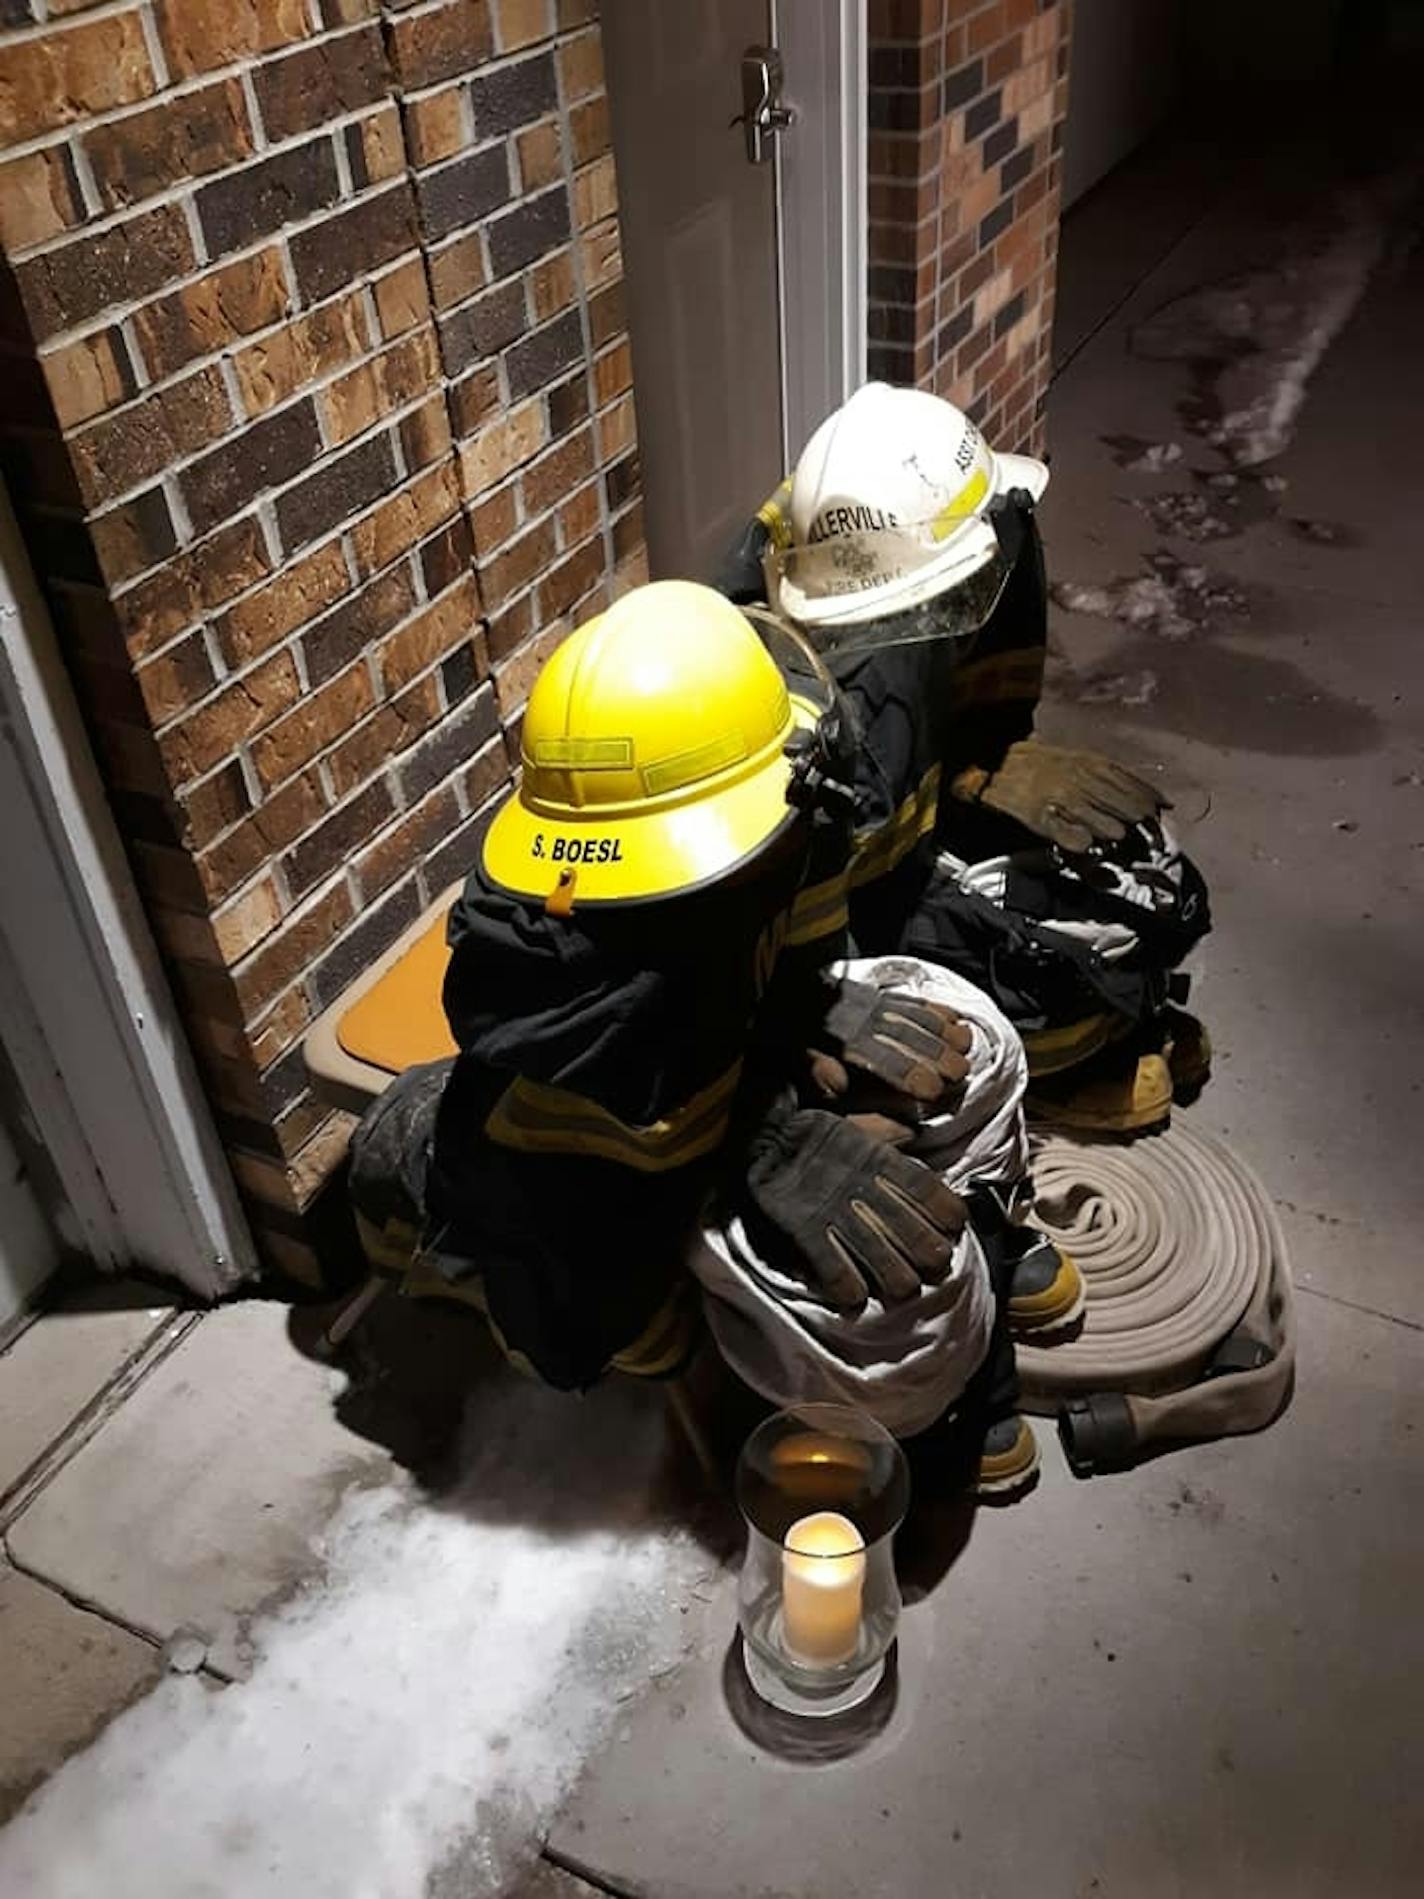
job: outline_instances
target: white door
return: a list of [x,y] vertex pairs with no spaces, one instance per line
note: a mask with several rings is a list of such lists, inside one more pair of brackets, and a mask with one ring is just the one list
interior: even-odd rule
[[[769,0],[700,0],[692,6],[662,0],[604,0],[602,19],[620,202],[649,557],[653,575],[706,578],[745,521],[780,479],[815,421],[854,389],[863,375],[863,0],[825,0],[781,8],[781,39]],[[742,110],[741,62],[746,49],[778,43],[785,59],[785,95],[796,122],[767,146],[771,162],[750,163],[743,129],[730,123]]]

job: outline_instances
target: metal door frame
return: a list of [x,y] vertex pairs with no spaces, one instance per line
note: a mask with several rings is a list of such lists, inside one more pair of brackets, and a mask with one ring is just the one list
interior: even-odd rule
[[58,647],[5,491],[0,485],[0,782],[6,806],[0,845],[0,977],[5,989],[4,1047],[27,1108],[64,1189],[81,1249],[103,1270],[141,1265],[175,1276],[200,1295],[214,1297],[257,1268],[250,1235],[87,740]]
[[777,282],[779,294],[783,460],[789,471],[815,426],[864,382],[866,373],[867,147],[867,40],[865,0],[770,0],[771,38],[784,57],[786,101],[797,111],[796,123],[776,143]]

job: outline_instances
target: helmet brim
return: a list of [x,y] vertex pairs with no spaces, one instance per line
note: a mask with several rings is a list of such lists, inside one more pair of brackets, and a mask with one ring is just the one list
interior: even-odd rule
[[1050,471],[1045,463],[1035,458],[1021,455],[995,452],[993,456],[994,466],[994,494],[1005,495],[1018,488],[1026,489],[1035,503],[1040,500],[1049,483]]
[[[519,897],[547,900],[559,887],[567,871],[576,872],[572,894],[575,905],[648,900],[687,892],[734,873],[799,816],[786,797],[791,778],[791,762],[780,753],[755,772],[710,794],[667,808],[604,817],[550,818],[511,796],[492,820],[482,844],[482,866],[491,881]],[[816,723],[816,710],[793,694],[791,702],[793,724],[807,729]]]

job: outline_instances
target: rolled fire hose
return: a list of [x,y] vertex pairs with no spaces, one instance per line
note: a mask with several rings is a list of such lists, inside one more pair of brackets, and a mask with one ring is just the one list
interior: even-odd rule
[[1087,1299],[1081,1331],[1056,1343],[1016,1348],[1024,1409],[1058,1416],[1060,1435],[1077,1474],[1128,1467],[1149,1442],[1192,1440],[1259,1429],[1275,1418],[1289,1393],[1295,1356],[1294,1314],[1288,1256],[1278,1217],[1258,1177],[1222,1144],[1178,1120],[1168,1130],[1125,1144],[1048,1135],[1034,1141],[1031,1168],[1035,1197],[1031,1221],[1071,1255],[1084,1275]]

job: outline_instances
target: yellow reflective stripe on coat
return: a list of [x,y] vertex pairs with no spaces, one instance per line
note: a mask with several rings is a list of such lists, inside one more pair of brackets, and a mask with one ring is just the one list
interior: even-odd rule
[[952,698],[956,709],[1024,700],[1037,700],[1041,693],[1046,651],[1040,646],[969,659],[957,668],[952,681]]
[[527,1152],[573,1154],[608,1160],[641,1172],[659,1172],[679,1167],[716,1150],[724,1137],[742,1065],[740,1060],[672,1114],[644,1127],[624,1121],[592,1100],[569,1090],[518,1077],[505,1091],[486,1120],[484,1133],[503,1146]]
[[801,947],[820,938],[845,929],[848,925],[848,870],[841,870],[831,877],[800,891],[791,905],[785,942],[788,947]]
[[849,872],[849,882],[853,889],[888,874],[935,825],[942,767],[936,762],[926,773],[918,786],[884,825],[859,835],[856,840]]
[[690,1356],[698,1335],[699,1305],[691,1295],[691,1282],[681,1282],[674,1286],[658,1311],[634,1341],[614,1354],[609,1362],[610,1369],[628,1376],[647,1378],[668,1378],[680,1371]]

